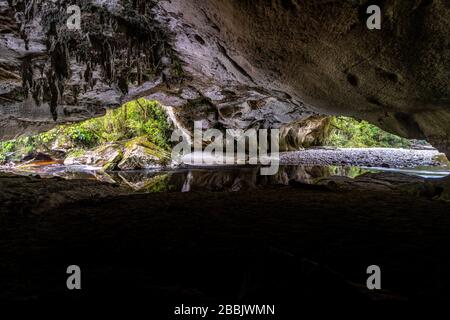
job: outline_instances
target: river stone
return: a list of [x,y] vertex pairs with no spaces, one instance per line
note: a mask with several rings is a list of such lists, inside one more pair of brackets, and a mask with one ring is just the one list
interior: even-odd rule
[[138,170],[156,168],[166,165],[169,161],[169,154],[153,143],[149,141],[146,137],[139,137],[130,141],[125,144],[125,153],[122,159],[118,165],[118,168],[122,170]]

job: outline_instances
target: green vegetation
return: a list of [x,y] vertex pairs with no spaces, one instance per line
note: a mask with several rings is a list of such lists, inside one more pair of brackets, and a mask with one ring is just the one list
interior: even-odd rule
[[38,137],[24,137],[13,140],[8,141],[0,142],[0,162],[3,162],[9,158],[15,158],[19,155],[25,155],[37,149],[40,143]]
[[109,142],[115,142],[129,140],[136,137],[145,136],[148,140],[164,150],[169,150],[171,146],[170,142],[171,130],[166,113],[157,102],[144,99],[140,99],[125,104],[120,108],[113,110],[108,110],[105,116],[70,125],[61,125],[47,132],[33,136],[20,138],[13,140],[4,142],[0,142],[0,161],[4,161],[8,159],[18,160],[25,155],[35,151],[42,152],[51,152],[51,150],[63,150],[70,151],[71,156],[83,154],[84,150],[94,148]]
[[352,118],[344,117],[332,117],[331,122],[332,131],[327,140],[327,144],[331,146],[342,147],[352,147],[356,148],[369,147],[403,148],[408,148],[411,146],[411,142],[407,139],[399,137],[393,134],[388,133],[373,125],[365,121],[359,121]]
[[[83,154],[86,150],[98,147],[106,143],[131,141],[138,137],[142,137],[163,150],[170,150],[171,146],[170,140],[171,130],[166,114],[157,102],[143,99],[139,99],[125,104],[116,110],[108,110],[105,116],[70,125],[61,125],[47,132],[37,135],[4,142],[0,142],[0,162],[7,160],[15,161],[32,152],[42,152],[52,154],[55,150],[65,151],[68,156],[76,157]],[[408,148],[412,144],[409,140],[390,134],[367,122],[345,117],[331,117],[331,134],[326,140],[325,144],[338,147],[385,147]],[[200,100],[191,103],[204,105],[208,101]]]
[[362,167],[352,166],[348,166],[344,167],[340,166],[329,166],[330,174],[330,176],[343,176],[352,178],[352,179],[361,175],[368,171],[365,169],[360,168]]
[[168,192],[172,190],[173,188],[174,187],[170,185],[170,175],[168,174],[164,174],[162,175],[158,175],[154,177],[147,182],[143,188],[146,192],[151,193],[155,193]]

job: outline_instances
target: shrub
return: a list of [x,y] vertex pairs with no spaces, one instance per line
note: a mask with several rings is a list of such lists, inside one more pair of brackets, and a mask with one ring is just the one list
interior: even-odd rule
[[152,142],[163,149],[168,150],[171,146],[170,140],[171,130],[167,115],[161,106],[157,102],[144,99],[140,99],[125,104],[120,108],[113,110],[108,110],[105,116],[88,120],[78,123],[59,126],[47,132],[33,136],[20,138],[13,140],[4,142],[0,142],[0,161],[5,161],[8,154],[13,152],[18,155],[25,154],[33,151],[42,150],[49,150],[54,142],[58,139],[71,142],[67,144],[74,146],[77,151],[93,148],[105,143],[127,140],[140,136],[145,136]]
[[331,122],[332,132],[326,141],[328,145],[339,147],[352,147],[356,148],[365,147],[376,147],[399,148],[409,148],[411,144],[410,140],[389,133],[365,121],[360,121],[347,117],[332,117]]

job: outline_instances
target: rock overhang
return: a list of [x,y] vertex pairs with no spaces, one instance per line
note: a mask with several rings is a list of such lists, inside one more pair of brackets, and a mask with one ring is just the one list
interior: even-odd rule
[[[155,98],[171,108],[186,127],[192,119],[205,118],[211,126],[223,128],[278,128],[322,114],[343,114],[367,120],[389,131],[411,138],[425,138],[448,154],[450,137],[449,81],[449,5],[444,1],[416,1],[407,3],[393,0],[380,3],[383,13],[382,30],[367,30],[363,15],[368,4],[363,1],[323,2],[311,1],[239,1],[235,0],[157,1],[75,1],[82,9],[82,39],[88,29],[91,43],[84,52],[78,43],[72,53],[70,38],[55,36],[60,49],[49,41],[49,33],[39,11],[22,26],[16,16],[24,8],[16,5],[32,2],[24,1],[0,1],[0,8],[7,16],[0,47],[5,54],[2,60],[0,135],[4,138],[52,127],[57,123],[80,120],[101,115],[105,108],[113,108],[129,100],[140,97]],[[33,93],[44,100],[38,104],[32,94],[42,81],[51,95],[46,98],[44,92]],[[57,11],[61,20],[66,16],[63,10],[68,3],[62,1]]]

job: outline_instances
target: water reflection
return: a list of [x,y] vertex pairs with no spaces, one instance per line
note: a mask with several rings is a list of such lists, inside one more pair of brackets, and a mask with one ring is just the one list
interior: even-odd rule
[[169,170],[141,171],[104,172],[93,167],[85,166],[65,166],[58,164],[37,167],[18,173],[23,174],[39,174],[43,179],[56,176],[67,179],[88,179],[117,184],[132,191],[144,193],[165,192],[232,192],[249,190],[279,185],[288,185],[291,180],[306,184],[313,184],[317,179],[332,176],[344,176],[353,178],[367,172],[391,171],[421,176],[427,178],[434,178],[443,177],[450,174],[446,169],[437,167],[430,167],[414,169],[398,169],[330,166],[281,166],[277,174],[272,176],[261,176],[259,166],[246,166],[191,168]]
[[273,176],[261,176],[259,167],[254,167],[234,167],[182,169],[173,171],[159,172],[118,172],[110,175],[115,181],[139,192],[198,192],[202,191],[213,192],[232,192],[248,190],[270,186],[279,185],[287,185],[292,180],[307,184],[312,184],[316,179],[335,175],[356,176],[364,172],[362,168],[342,167],[298,166],[282,166],[277,174]]

